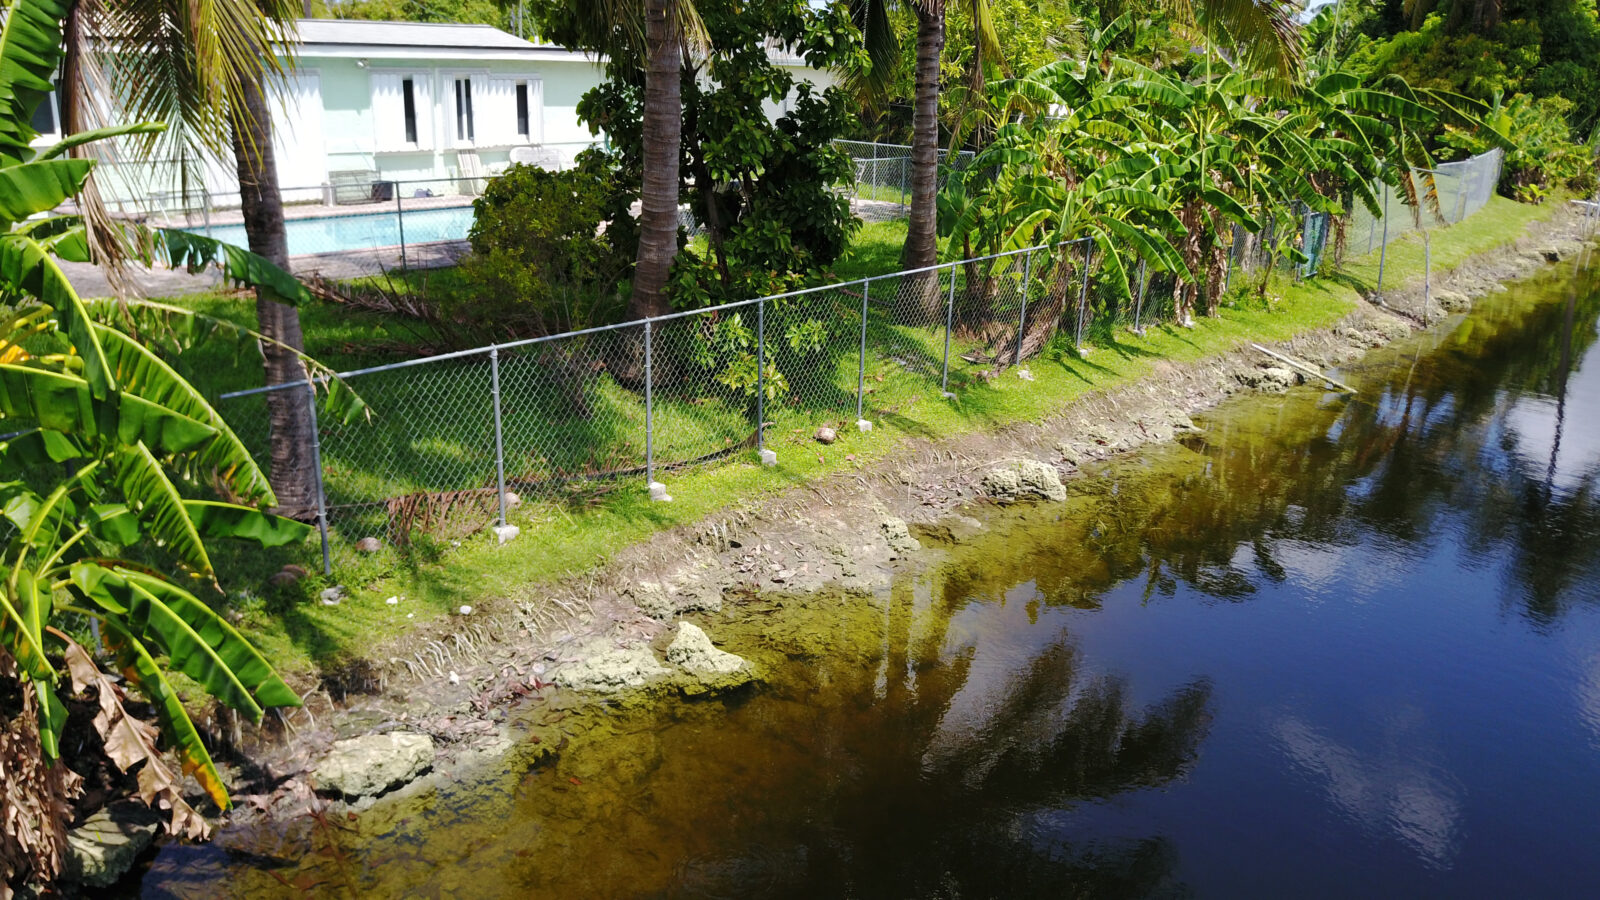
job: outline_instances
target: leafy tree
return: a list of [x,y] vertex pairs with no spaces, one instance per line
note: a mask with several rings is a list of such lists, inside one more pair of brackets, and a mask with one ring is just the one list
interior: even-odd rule
[[1462,128],[1447,128],[1443,139],[1446,144],[1469,154],[1478,154],[1498,146],[1506,148],[1499,187],[1502,193],[1519,200],[1538,201],[1550,187],[1568,186],[1585,195],[1594,191],[1594,155],[1589,148],[1573,142],[1566,118],[1572,104],[1563,97],[1546,97],[1536,100],[1528,94],[1519,94],[1504,102],[1497,96],[1486,118],[1492,130],[1486,131]]
[[[707,237],[706,250],[683,249],[672,269],[670,297],[677,306],[695,306],[726,299],[742,299],[782,290],[838,258],[854,225],[846,200],[832,189],[849,175],[848,161],[830,144],[850,122],[849,96],[837,88],[818,90],[774,63],[768,49],[781,46],[820,70],[852,60],[859,46],[849,19],[836,9],[814,9],[800,0],[762,0],[746,3],[704,0],[698,5],[707,38],[704,50],[685,57],[682,81],[682,166],[675,190]],[[619,244],[627,240],[628,217],[622,213],[635,195],[630,187],[642,183],[651,145],[641,125],[646,99],[636,67],[625,58],[611,61],[607,80],[584,96],[578,112],[593,128],[607,132],[622,189],[615,221]],[[788,107],[773,119],[767,111],[780,103]]]
[[460,264],[463,277],[470,287],[469,296],[449,299],[441,314],[471,333],[471,341],[478,343],[558,333],[613,321],[621,309],[616,287],[628,265],[628,253],[615,244],[616,230],[604,227],[615,211],[618,173],[607,157],[595,151],[584,151],[573,168],[558,172],[517,164],[491,182],[474,204],[474,222],[468,236],[473,253]]

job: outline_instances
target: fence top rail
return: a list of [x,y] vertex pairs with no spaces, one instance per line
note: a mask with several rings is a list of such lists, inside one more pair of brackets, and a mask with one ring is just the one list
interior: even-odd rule
[[331,379],[342,380],[366,375],[527,347],[547,342],[603,332],[652,326],[656,323],[721,312],[766,302],[789,299],[854,284],[867,284],[873,281],[921,274],[1011,256],[1088,242],[1089,238],[1079,238],[1052,245],[1041,245],[929,266],[818,286],[785,293],[731,302],[716,306],[541,336],[511,342],[494,344],[314,377],[219,394],[220,401],[326,383]]

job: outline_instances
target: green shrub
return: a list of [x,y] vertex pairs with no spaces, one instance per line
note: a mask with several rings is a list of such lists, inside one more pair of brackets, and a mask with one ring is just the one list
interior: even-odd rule
[[612,321],[623,307],[618,291],[630,262],[604,228],[613,211],[617,187],[615,170],[601,153],[580,153],[576,168],[559,173],[517,164],[492,182],[474,205],[475,219],[468,237],[473,251],[460,265],[465,288],[441,299],[441,316],[490,340],[547,334]]

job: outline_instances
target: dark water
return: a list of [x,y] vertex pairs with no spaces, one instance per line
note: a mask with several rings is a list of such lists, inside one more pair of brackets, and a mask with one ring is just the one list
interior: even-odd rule
[[1308,390],[1238,402],[1206,421],[1204,437],[1109,467],[1064,505],[1001,518],[935,574],[899,580],[887,596],[793,607],[758,600],[708,627],[718,639],[768,668],[770,687],[745,698],[565,720],[549,709],[534,718],[545,740],[572,741],[554,764],[518,754],[494,777],[377,810],[347,827],[305,822],[282,834],[232,834],[212,847],[165,850],[146,882],[147,896],[322,895],[461,897],[1176,897],[1586,897],[1600,894],[1600,286],[1568,271],[1499,296],[1443,334],[1379,354],[1345,375],[1363,388],[1355,401]]

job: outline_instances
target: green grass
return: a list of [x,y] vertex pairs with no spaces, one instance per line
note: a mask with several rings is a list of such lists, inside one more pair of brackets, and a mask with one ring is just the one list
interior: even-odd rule
[[[481,607],[506,599],[538,599],[537,585],[601,564],[609,554],[665,528],[694,522],[742,499],[756,499],[837,471],[868,468],[908,438],[948,436],[1046,418],[1076,398],[1146,377],[1160,360],[1189,361],[1230,350],[1247,340],[1276,341],[1332,324],[1355,306],[1358,285],[1376,274],[1376,256],[1350,261],[1337,276],[1298,283],[1282,278],[1269,285],[1274,304],[1227,310],[1189,330],[1159,324],[1140,337],[1122,329],[1100,328],[1091,354],[1080,356],[1063,337],[1027,363],[1032,382],[1009,370],[990,381],[982,368],[959,361],[960,353],[980,349],[980,341],[954,339],[949,384],[954,400],[941,398],[943,323],[897,324],[876,303],[867,323],[869,350],[864,405],[875,430],[861,435],[853,426],[861,319],[854,295],[830,290],[768,315],[827,322],[826,338],[813,353],[787,356],[781,346],[773,350],[791,381],[789,395],[766,408],[768,446],[778,452],[778,467],[764,468],[738,443],[751,434],[753,420],[742,396],[717,384],[715,370],[679,369],[683,389],[657,391],[657,460],[685,460],[725,447],[729,454],[714,465],[657,473],[675,498],[671,504],[649,502],[641,473],[608,480],[551,484],[550,475],[595,465],[616,470],[642,464],[642,402],[609,374],[583,381],[588,415],[574,415],[572,399],[550,383],[550,359],[502,360],[508,473],[530,501],[508,517],[523,536],[502,548],[488,535],[440,528],[436,536],[366,557],[343,553],[334,578],[351,590],[341,605],[328,608],[310,599],[326,582],[314,576],[293,594],[236,597],[246,628],[285,670],[306,671],[353,654],[465,604]],[[389,497],[412,490],[446,490],[493,482],[485,366],[468,373],[436,371],[423,380],[415,369],[385,387],[372,380],[355,384],[382,412],[374,424],[327,430],[323,443],[331,503]],[[1444,268],[1513,238],[1554,207],[1532,208],[1497,199],[1483,214],[1433,234],[1433,265]],[[308,349],[332,365],[369,364],[375,356],[359,348],[375,334],[399,341],[393,322],[318,306],[303,312]],[[867,225],[833,274],[845,280],[896,269],[904,222]],[[289,551],[236,553],[219,560],[232,588],[257,585],[286,560],[307,561],[307,547]],[[1390,246],[1384,281],[1393,286],[1422,268],[1421,241],[1408,238]],[[390,512],[376,505],[362,514],[343,513],[340,543],[382,533]],[[839,442],[823,447],[809,438],[818,423],[837,427]],[[212,296],[196,302],[208,311],[236,313],[241,304]],[[247,432],[264,414],[222,410]],[[578,456],[552,460],[550,447],[573,447]],[[671,330],[658,333],[658,352],[674,343]]]

